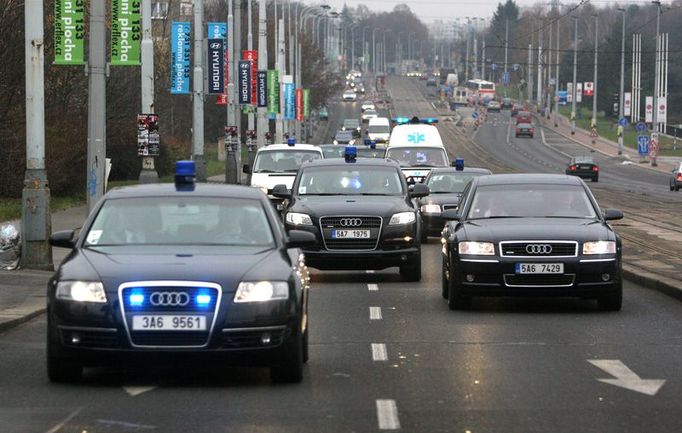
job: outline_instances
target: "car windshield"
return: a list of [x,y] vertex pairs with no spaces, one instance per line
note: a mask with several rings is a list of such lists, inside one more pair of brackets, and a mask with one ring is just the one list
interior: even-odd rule
[[483,173],[461,172],[457,173],[435,173],[430,176],[427,182],[427,186],[429,187],[430,193],[461,193],[472,178],[478,176],[483,175]]
[[322,147],[323,155],[324,153],[324,158],[340,158],[344,157],[345,150],[345,146],[342,146],[334,145],[332,146],[328,146]]
[[274,150],[270,151],[262,151],[257,154],[254,166],[253,173],[295,172],[296,172],[302,163],[320,159],[322,158],[318,151],[307,150]]
[[369,125],[368,129],[367,127],[367,132],[370,133],[389,133],[391,128],[387,125]]
[[353,136],[351,132],[349,131],[340,131],[336,133],[335,139],[340,140],[349,140],[353,138]]
[[385,156],[386,150],[377,148],[373,149],[370,147],[358,147],[357,150],[357,156],[367,158],[384,158]]
[[596,218],[597,214],[586,192],[582,187],[573,185],[512,184],[510,185],[497,185],[481,186],[476,189],[468,214],[467,219],[530,217],[579,218]]
[[271,247],[275,245],[271,227],[260,200],[216,197],[186,197],[168,196],[166,197],[152,197],[109,199],[104,203],[86,236],[84,246],[89,247],[136,245],[199,245],[234,246],[254,246]]
[[365,115],[377,115],[377,111],[376,111],[372,109],[369,109],[365,111]]
[[444,167],[448,165],[447,160],[447,156],[444,149],[440,148],[414,147],[399,147],[395,148],[389,149],[387,153],[387,157],[396,161],[403,167],[418,166],[437,166]]
[[402,174],[396,169],[391,167],[363,166],[355,166],[329,167],[306,168],[301,174],[300,180],[297,191],[299,195],[404,195],[403,185],[401,178]]
[[355,119],[348,119],[344,120],[343,126],[347,128],[355,128],[359,126],[359,121]]

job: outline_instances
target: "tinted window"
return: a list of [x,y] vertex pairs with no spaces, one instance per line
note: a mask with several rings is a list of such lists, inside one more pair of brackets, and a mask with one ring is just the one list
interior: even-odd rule
[[338,131],[335,137],[338,140],[342,140],[346,141],[352,139],[353,137],[352,133],[349,131]]
[[473,177],[482,175],[482,173],[475,173],[463,172],[458,174],[450,173],[440,173],[432,174],[428,180],[427,185],[431,193],[450,193],[454,192],[458,193],[463,191],[465,187]]
[[325,158],[339,158],[344,157],[345,147],[343,146],[335,146],[337,145],[333,146],[323,147],[322,150]]
[[402,174],[396,169],[391,167],[363,167],[359,166],[351,167],[318,167],[305,169],[301,174],[297,192],[301,195],[403,195],[403,185],[401,181]]
[[390,133],[390,127],[387,125],[369,125],[368,129],[366,130],[370,133]]
[[274,150],[270,151],[263,151],[258,153],[254,165],[253,173],[264,172],[295,172],[302,163],[311,161],[321,159],[319,152],[308,150]]
[[387,158],[390,158],[396,161],[402,166],[447,166],[447,157],[444,149],[436,148],[412,147],[400,147],[389,149],[387,153]]

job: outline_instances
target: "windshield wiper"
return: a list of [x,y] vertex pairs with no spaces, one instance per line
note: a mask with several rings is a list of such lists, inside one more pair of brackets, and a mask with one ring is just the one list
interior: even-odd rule
[[433,194],[455,194],[460,195],[461,193],[461,191],[436,191],[430,190],[430,193]]
[[377,193],[359,193],[356,195],[369,196],[391,196],[395,194]]
[[416,164],[414,165],[409,166],[411,167],[436,167],[436,165],[432,164]]
[[302,196],[339,196],[346,195],[348,194],[340,193],[306,193],[304,194],[299,194]]

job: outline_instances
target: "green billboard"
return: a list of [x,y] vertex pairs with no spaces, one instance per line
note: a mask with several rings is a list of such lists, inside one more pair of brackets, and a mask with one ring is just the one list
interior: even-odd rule
[[112,11],[111,18],[111,64],[123,66],[140,65],[140,46],[142,35],[140,11],[141,0],[111,0]]
[[80,65],[84,64],[84,39],[85,33],[84,10],[84,0],[55,0],[54,6],[55,20],[54,40],[55,52],[55,58],[54,63],[58,65]]
[[280,90],[279,79],[279,70],[267,70],[267,89],[268,93],[267,100],[267,111],[271,114],[275,114],[279,112],[279,94]]

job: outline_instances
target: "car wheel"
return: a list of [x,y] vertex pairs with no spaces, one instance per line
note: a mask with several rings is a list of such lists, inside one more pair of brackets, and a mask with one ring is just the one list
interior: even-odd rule
[[285,350],[283,358],[279,364],[270,368],[270,372],[271,380],[275,383],[301,383],[303,376],[303,336],[298,332],[289,343]]
[[453,270],[452,262],[450,262],[450,277],[448,283],[448,306],[450,310],[467,310],[471,308],[472,298],[469,296],[462,294],[461,290],[461,286],[456,280]]
[[421,254],[417,254],[410,258],[409,258],[407,263],[400,266],[400,275],[404,281],[416,282],[421,280]]
[[50,381],[57,383],[66,383],[75,382],[81,379],[83,369],[82,365],[72,360],[59,358],[51,354],[50,343],[48,343],[47,368],[47,374]]
[[675,186],[674,190],[677,191],[679,191],[680,187],[679,185],[675,185]]

